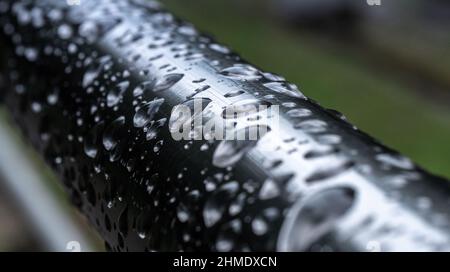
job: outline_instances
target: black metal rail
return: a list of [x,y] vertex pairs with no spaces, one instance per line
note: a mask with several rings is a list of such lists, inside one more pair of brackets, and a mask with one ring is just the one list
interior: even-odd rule
[[[152,1],[81,1],[81,5],[70,6],[64,1],[51,0],[31,1],[0,1],[0,23],[6,50],[2,50],[7,66],[3,69],[7,88],[3,93],[5,102],[25,134],[60,176],[72,199],[104,238],[108,249],[116,251],[170,250],[259,251],[335,250],[340,251],[437,251],[450,249],[449,213],[450,189],[448,181],[429,174],[406,158],[380,144],[348,123],[342,115],[325,109],[304,96],[292,85],[279,76],[261,71],[248,64],[227,48],[216,43],[209,37],[201,34],[192,26],[175,18]],[[191,109],[195,101],[200,101],[204,109],[194,114],[208,120],[220,120],[227,126],[239,131],[257,127],[270,130],[256,140],[204,140],[196,139],[174,140],[173,135],[177,125],[194,123],[194,119],[181,119],[179,104]],[[264,117],[279,105],[279,126],[272,126]],[[268,110],[257,111],[251,106],[263,104]],[[244,115],[229,114],[225,108]]]

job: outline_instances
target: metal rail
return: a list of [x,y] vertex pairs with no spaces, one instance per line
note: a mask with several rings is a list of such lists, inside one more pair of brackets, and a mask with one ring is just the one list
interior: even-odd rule
[[[0,23],[8,50],[2,52],[8,59],[5,75],[8,87],[3,99],[26,135],[60,176],[72,199],[106,241],[107,248],[115,251],[192,250],[235,251],[324,251],[437,251],[450,249],[449,212],[450,183],[425,171],[406,158],[380,144],[347,122],[341,114],[324,109],[279,76],[261,71],[247,63],[227,48],[216,43],[209,37],[201,34],[190,24],[180,21],[152,1],[83,1],[77,6],[69,6],[63,0],[8,1],[0,0]],[[256,127],[269,129],[257,140],[174,140],[173,134],[179,124],[194,124],[200,115],[207,120],[221,120],[226,127],[241,131]],[[178,110],[182,104],[191,109],[197,100],[204,106],[202,111],[195,111],[193,119],[184,119]],[[269,127],[266,114],[279,105],[279,125]],[[266,110],[253,110],[255,105],[266,105]]]

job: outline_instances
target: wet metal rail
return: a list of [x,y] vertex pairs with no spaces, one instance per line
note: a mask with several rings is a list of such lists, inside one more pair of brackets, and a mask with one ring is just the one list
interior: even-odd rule
[[[59,175],[72,200],[105,240],[107,248],[114,251],[173,251],[177,250],[248,251],[437,251],[450,250],[450,183],[425,171],[406,158],[382,145],[347,122],[341,114],[323,108],[278,75],[264,72],[247,63],[229,49],[200,33],[191,25],[176,18],[153,1],[81,1],[79,5],[71,5],[59,0],[24,1],[0,1],[0,22],[4,49],[3,76],[6,85],[2,98],[26,136]],[[245,132],[252,128],[266,128],[256,140],[202,139],[193,132],[180,141],[173,138],[179,124],[205,128],[205,123],[195,124],[199,116],[202,121],[218,120],[231,130]],[[270,125],[271,109],[279,109],[278,125]],[[182,117],[180,104],[193,111],[192,119]],[[197,101],[203,106],[200,112],[193,107]],[[255,105],[264,105],[265,109],[255,110]]]

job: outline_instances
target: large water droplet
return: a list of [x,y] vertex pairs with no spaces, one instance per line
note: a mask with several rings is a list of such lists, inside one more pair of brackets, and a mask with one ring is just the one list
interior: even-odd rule
[[352,167],[353,167],[355,163],[351,161],[338,161],[334,163],[334,164],[326,166],[326,167],[318,169],[308,176],[305,181],[309,183],[312,183],[322,181],[322,180],[331,178],[340,174],[348,170]]
[[414,166],[413,162],[409,159],[400,155],[397,155],[385,153],[386,154],[380,154],[376,155],[376,159],[384,164],[384,165],[389,166],[395,167],[407,170],[410,170],[414,168]]
[[293,206],[283,224],[278,242],[278,250],[283,251],[304,251],[309,249],[312,244],[329,233],[333,228],[338,220],[342,218],[350,209],[353,205],[355,197],[355,190],[345,187],[337,187],[335,188],[326,189],[306,198],[301,200]]
[[218,252],[227,252],[231,251],[234,245],[233,240],[229,238],[222,234],[220,234],[216,242],[216,248]]
[[39,52],[34,48],[30,47],[25,49],[24,54],[27,60],[31,62],[33,62],[37,60],[39,55]]
[[95,22],[91,21],[84,21],[80,26],[78,30],[80,36],[83,37],[90,43],[94,42],[98,37],[99,35],[99,31],[98,27]]
[[84,140],[84,151],[86,155],[92,158],[96,158],[98,151],[98,147],[100,144],[101,134],[104,127],[104,122],[100,122],[91,129],[87,136]]
[[245,93],[244,91],[240,90],[235,90],[237,91],[232,91],[225,94],[224,97],[229,98],[235,97],[241,95]]
[[125,122],[125,118],[126,117],[122,116],[114,120],[106,129],[103,135],[103,145],[106,150],[109,151],[113,150],[117,145],[123,136],[123,129]]
[[34,113],[40,113],[42,110],[42,105],[38,102],[32,102],[31,104],[31,108]]
[[82,83],[82,87],[85,88],[92,84],[93,83],[95,79],[97,79],[101,70],[102,69],[98,67],[96,68],[91,68],[86,71],[83,77]]
[[268,81],[272,81],[277,82],[286,81],[286,79],[281,76],[271,73],[266,73],[268,72],[264,73],[263,74],[264,78],[268,80]]
[[298,98],[306,98],[299,90],[296,85],[285,82],[271,82],[269,83],[265,83],[264,86],[274,92]]
[[188,221],[189,217],[189,212],[186,206],[181,204],[178,206],[177,213],[177,217],[180,222],[184,223]]
[[136,87],[133,91],[133,96],[137,97],[143,94],[148,90],[151,90],[153,87],[155,82],[153,81],[145,81]]
[[229,214],[232,216],[234,216],[238,214],[243,210],[245,203],[246,197],[245,193],[240,193],[236,198],[230,205],[228,211],[229,209]]
[[332,145],[339,144],[342,140],[341,136],[333,134],[325,134],[327,135],[322,135],[318,136],[316,140],[320,143],[326,145]]
[[313,113],[310,110],[306,109],[292,109],[288,111],[287,114],[289,117],[298,118],[310,116]]
[[161,118],[160,120],[154,121],[151,122],[149,127],[146,127],[146,140],[150,141],[151,140],[155,139],[158,135],[160,128],[164,126],[167,120],[167,118]]
[[209,45],[210,49],[211,49],[217,52],[224,54],[229,54],[230,52],[230,51],[227,47],[217,44],[211,44]]
[[327,123],[321,120],[315,119],[310,120],[302,121],[294,125],[294,128],[302,130],[305,132],[310,133],[318,133],[326,131],[327,127]]
[[164,140],[158,140],[160,141],[156,142],[153,148],[153,150],[156,154],[157,153],[160,151],[164,144]]
[[256,217],[252,222],[252,227],[253,233],[259,236],[266,234],[268,230],[268,226],[266,221],[261,217]]
[[270,179],[267,179],[264,183],[261,189],[260,188],[259,197],[262,201],[263,200],[271,199],[276,197],[279,195],[280,191],[277,185],[274,180]]

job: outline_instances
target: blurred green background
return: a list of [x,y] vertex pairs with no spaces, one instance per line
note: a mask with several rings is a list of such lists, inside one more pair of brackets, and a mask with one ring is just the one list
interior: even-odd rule
[[417,163],[437,174],[450,178],[450,1],[430,0],[417,1],[411,0],[381,1],[381,6],[369,6],[365,0],[338,1],[308,0],[164,0],[165,6],[177,15],[191,22],[201,30],[209,33],[241,55],[245,59],[262,69],[280,74],[298,85],[303,93],[321,103],[324,107],[341,110],[352,123],[389,146],[412,158]]
[[[245,59],[264,70],[277,73],[298,85],[303,93],[319,102],[322,106],[339,110],[354,124],[364,131],[411,158],[416,162],[432,172],[450,179],[450,0],[380,0],[381,6],[371,6],[364,0],[162,0],[166,7],[178,16],[191,22],[202,31],[212,34],[221,43],[226,44]],[[45,250],[29,219],[21,210],[10,191],[0,187],[0,251],[26,251]],[[94,249],[102,250],[101,242],[84,220],[80,219],[69,204],[56,179],[36,154],[20,141],[21,137],[14,134],[23,153],[30,157],[46,186],[60,200],[62,212],[75,216],[74,221],[86,234]],[[0,119],[5,119],[5,113],[0,109]]]

